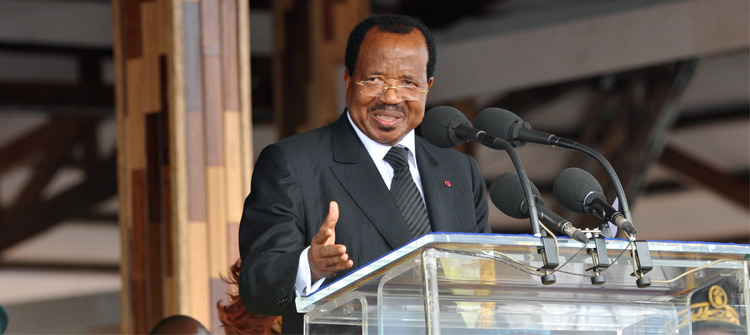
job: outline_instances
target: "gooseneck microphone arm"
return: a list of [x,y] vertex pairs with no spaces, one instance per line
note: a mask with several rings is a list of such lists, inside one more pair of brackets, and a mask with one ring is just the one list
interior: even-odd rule
[[605,157],[596,151],[586,146],[571,140],[564,139],[553,135],[551,135],[548,140],[549,141],[548,145],[561,147],[566,149],[578,151],[588,155],[598,161],[604,168],[613,185],[620,204],[620,209],[628,221],[633,222],[626,197],[620,181],[614,169]]
[[497,137],[486,133],[487,132],[470,127],[465,124],[461,124],[455,128],[455,136],[461,139],[475,141],[494,149],[505,150],[509,156],[519,176],[529,207],[529,213],[530,222],[533,234],[538,237],[542,235],[539,225],[539,217],[534,197],[529,180],[524,167],[518,155],[512,146],[508,142]]
[[540,237],[541,235],[539,224],[538,213],[536,203],[528,177],[519,157],[512,146],[507,142],[501,139],[495,137],[494,144],[503,148],[508,154],[519,176],[527,201],[529,209],[529,214],[530,222],[534,236]]

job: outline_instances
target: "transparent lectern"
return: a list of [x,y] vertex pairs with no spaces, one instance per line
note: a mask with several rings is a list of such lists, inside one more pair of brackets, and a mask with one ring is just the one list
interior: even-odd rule
[[651,279],[651,285],[642,289],[637,286],[629,240],[612,239],[606,241],[606,256],[611,265],[594,273],[596,260],[590,255],[594,242],[585,244],[566,238],[559,238],[556,246],[561,264],[555,270],[556,283],[545,285],[540,280],[541,256],[538,251],[542,244],[538,237],[523,235],[451,234],[434,233],[417,239],[308,296],[296,298],[297,310],[305,313],[305,334],[644,334],[692,334],[691,298],[694,292],[720,282],[734,283],[724,296],[713,299],[734,309],[741,330],[748,326],[748,265],[750,261],[750,245],[647,241],[653,269],[645,275]]

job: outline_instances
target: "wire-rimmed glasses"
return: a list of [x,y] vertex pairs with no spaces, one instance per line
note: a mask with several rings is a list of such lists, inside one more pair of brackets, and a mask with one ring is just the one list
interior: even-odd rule
[[378,97],[386,94],[387,90],[392,88],[396,90],[396,94],[403,100],[421,100],[426,92],[430,92],[422,87],[411,85],[404,85],[390,86],[382,81],[360,81],[354,83],[363,87],[359,93],[370,96]]

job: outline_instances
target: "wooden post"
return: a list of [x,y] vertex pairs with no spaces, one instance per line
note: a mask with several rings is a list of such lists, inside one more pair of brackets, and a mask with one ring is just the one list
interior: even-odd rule
[[237,232],[244,198],[249,192],[249,178],[252,167],[249,72],[249,9],[246,0],[113,0],[115,41],[116,107],[118,127],[118,171],[122,257],[122,332],[127,333],[148,333],[157,322],[170,315],[185,314],[198,320],[214,333],[222,332],[216,313],[216,303],[226,296],[227,287],[219,276],[226,276],[231,265],[238,257]]
[[344,54],[349,33],[357,23],[369,15],[369,1],[353,0],[281,0],[273,2],[275,24],[274,73],[274,106],[277,126],[281,138],[326,125],[334,121],[342,111],[337,106],[338,97],[343,95],[343,74]]

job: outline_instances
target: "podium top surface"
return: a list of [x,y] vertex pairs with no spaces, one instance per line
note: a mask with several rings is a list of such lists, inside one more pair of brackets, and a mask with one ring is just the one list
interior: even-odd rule
[[[465,233],[432,233],[418,238],[370,263],[363,266],[344,277],[322,288],[310,295],[296,298],[297,310],[301,312],[308,312],[334,295],[355,289],[370,279],[375,278],[406,260],[418,257],[425,248],[436,248],[447,250],[482,252],[496,250],[509,250],[520,257],[527,257],[536,254],[536,248],[543,246],[540,238],[528,235],[471,234]],[[688,241],[648,241],[648,248],[656,266],[678,262],[680,266],[691,267],[703,266],[712,261],[722,259],[736,260],[740,262],[717,264],[718,267],[744,268],[750,260],[750,245],[724,244]],[[590,241],[588,245],[571,239],[558,237],[557,244],[561,263],[580,256],[581,250],[594,247],[594,242]],[[608,239],[605,241],[609,257],[629,260],[630,241],[623,239]]]

